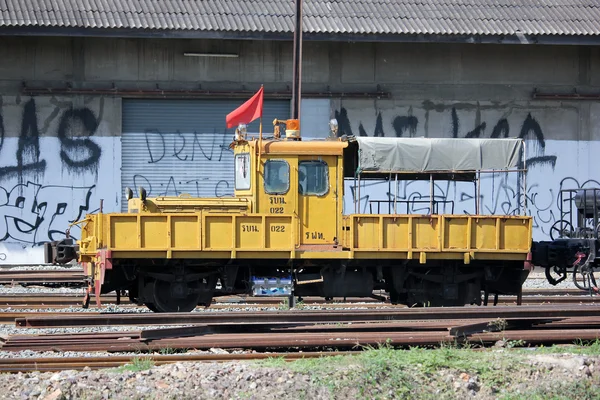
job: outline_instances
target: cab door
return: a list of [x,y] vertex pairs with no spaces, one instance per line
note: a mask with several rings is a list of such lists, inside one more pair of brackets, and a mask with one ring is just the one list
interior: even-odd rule
[[298,215],[300,222],[301,244],[309,245],[320,244],[333,244],[337,241],[338,211],[338,198],[341,194],[337,185],[337,158],[333,156],[299,156],[297,169],[298,175]]

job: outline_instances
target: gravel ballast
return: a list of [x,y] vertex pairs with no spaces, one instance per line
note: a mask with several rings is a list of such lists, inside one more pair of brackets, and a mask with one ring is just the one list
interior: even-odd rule
[[524,351],[493,350],[482,352],[461,349],[415,350],[399,350],[384,349],[369,351],[358,357],[337,357],[286,363],[281,361],[253,362],[203,363],[191,362],[170,364],[154,367],[141,361],[117,369],[15,374],[0,374],[0,398],[13,399],[212,399],[388,399],[399,398],[480,399],[550,397],[559,394],[564,398],[595,398],[591,390],[600,383],[597,367],[600,360],[597,356],[586,356],[571,354],[528,354]]

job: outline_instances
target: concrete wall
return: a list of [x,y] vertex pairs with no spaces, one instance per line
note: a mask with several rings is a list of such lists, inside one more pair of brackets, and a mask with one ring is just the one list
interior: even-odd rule
[[[105,199],[104,208],[111,211],[120,209],[120,168],[121,98],[96,96],[29,97],[20,95],[23,82],[34,87],[64,87],[67,82],[74,88],[109,88],[113,85],[123,89],[166,89],[253,90],[263,83],[267,92],[290,90],[292,70],[292,46],[286,42],[177,40],[171,39],[37,38],[3,37],[0,46],[0,218],[0,263],[39,261],[35,243],[62,236],[68,221],[98,206],[100,197]],[[600,101],[532,101],[532,91],[561,92],[600,93],[600,49],[593,47],[443,44],[346,43],[304,42],[303,91],[373,92],[379,89],[390,92],[392,99],[334,99],[305,104],[306,115],[317,116],[323,125],[327,114],[340,120],[340,133],[375,136],[482,137],[520,136],[528,139],[528,198],[536,224],[536,238],[544,238],[557,216],[557,193],[561,188],[600,185],[594,160],[600,141]],[[492,176],[482,192],[484,211],[492,213],[515,212],[515,183]],[[439,184],[435,196],[456,201],[457,211],[472,212],[472,187]],[[428,189],[411,181],[398,190],[402,199],[428,196]],[[183,57],[183,52],[235,52],[240,58],[211,58]],[[386,184],[363,189],[361,195],[372,198],[391,198]],[[326,125],[318,134],[312,120],[303,122],[306,137],[326,135]],[[352,211],[352,193],[348,193],[345,211]]]
[[[118,210],[120,206],[120,169],[121,161],[120,138],[113,133],[120,131],[119,119],[111,119],[120,103],[120,99],[100,98],[21,97],[3,95],[0,99],[0,263],[26,263],[39,262],[43,260],[39,242],[63,239],[69,224],[81,218],[88,212],[97,211],[103,198],[105,210]],[[79,237],[79,229],[75,227],[72,231],[74,237]]]

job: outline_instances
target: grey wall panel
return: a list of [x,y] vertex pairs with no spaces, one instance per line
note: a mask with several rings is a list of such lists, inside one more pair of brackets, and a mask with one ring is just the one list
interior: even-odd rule
[[[126,187],[130,187],[137,197],[140,185],[145,188],[149,196],[178,196],[187,192],[190,196],[212,197],[233,196],[233,152],[228,147],[232,140],[235,129],[226,129],[225,118],[227,114],[242,104],[244,100],[235,99],[229,100],[171,100],[123,99],[122,170],[121,177],[123,193]],[[263,134],[270,136],[272,132],[272,122],[274,118],[285,119],[289,117],[289,100],[265,100],[263,115]],[[249,135],[260,132],[258,120],[248,126]],[[123,210],[127,209],[127,202],[123,201]]]

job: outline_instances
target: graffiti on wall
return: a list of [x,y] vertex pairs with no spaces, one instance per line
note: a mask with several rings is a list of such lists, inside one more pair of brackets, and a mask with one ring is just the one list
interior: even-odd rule
[[221,179],[215,184],[209,183],[208,178],[202,179],[176,179],[172,174],[165,179],[158,181],[154,179],[150,179],[142,174],[135,174],[133,177],[133,186],[136,188],[134,192],[137,197],[139,195],[138,188],[142,187],[145,189],[148,196],[179,196],[184,193],[194,197],[206,197],[207,186],[215,191],[209,192],[209,196],[220,197],[230,196],[233,191],[233,187],[229,180]]
[[[233,183],[231,179],[233,167],[233,151],[229,146],[231,137],[227,135],[225,131],[208,133],[172,131],[166,132],[154,129],[149,129],[144,131],[142,140],[145,145],[145,166],[140,166],[139,173],[133,174],[132,181],[125,184],[131,184],[136,196],[140,187],[144,188],[148,196],[178,196],[184,193],[197,197],[218,197],[231,196],[233,192]],[[133,136],[132,140],[136,140],[137,136]]]
[[[86,213],[90,211],[90,199],[94,186],[84,187],[56,186],[49,185],[44,186],[30,182],[24,185],[18,184],[8,191],[0,186],[0,237],[0,241],[8,240],[31,244],[39,244],[45,241],[59,240],[65,237],[65,231],[69,224],[78,220]],[[85,199],[80,205],[64,200],[73,197]]]
[[[518,137],[527,140],[534,140],[539,154],[527,160],[528,165],[543,163],[554,167],[556,162],[556,155],[544,155],[545,145],[545,138],[539,122],[529,112],[516,130],[512,131],[507,118],[503,117],[489,125],[486,121],[480,122],[473,129],[463,128],[456,107],[451,107],[451,122],[448,128],[450,138],[499,138]],[[392,133],[387,135],[384,130],[382,112],[377,112],[375,126],[372,136],[367,133],[362,122],[359,123],[358,136],[364,136],[383,137],[387,136],[404,137],[415,137],[419,124],[419,118],[413,115],[402,115],[394,116],[391,120]],[[354,135],[350,122],[350,118],[347,109],[342,108],[334,113],[339,125],[338,133],[339,137],[345,135],[350,136]],[[490,131],[487,126],[493,126]]]
[[[481,213],[494,214],[517,215],[526,199],[529,214],[533,216],[536,233],[543,236],[547,235],[553,223],[560,219],[558,210],[559,190],[593,186],[600,187],[597,181],[582,178],[563,171],[570,168],[557,168],[559,154],[565,154],[565,149],[560,141],[553,141],[550,151],[544,131],[544,123],[536,117],[535,111],[521,111],[512,115],[510,110],[502,109],[488,115],[495,115],[485,120],[476,106],[470,106],[466,111],[451,107],[425,102],[420,111],[422,120],[414,112],[411,106],[406,113],[375,110],[371,118],[359,109],[353,117],[353,110],[342,107],[334,113],[340,127],[337,134],[379,137],[413,137],[420,136],[466,138],[496,138],[517,137],[525,139],[528,145],[525,161],[527,166],[527,191],[523,193],[516,174],[482,174],[480,197]],[[398,212],[429,213],[430,201],[429,183],[420,181],[402,181],[397,188],[381,182],[363,182],[360,194],[361,212],[375,211],[378,206],[382,212],[387,212],[391,204],[396,204]],[[434,199],[437,212],[474,213],[477,194],[471,182],[435,182]],[[349,184],[350,199],[345,202],[346,212],[353,212],[357,194]],[[436,130],[427,129],[435,112]],[[467,122],[460,120],[466,114]]]
[[[90,210],[90,199],[96,186],[99,164],[102,153],[101,147],[94,139],[102,118],[103,100],[99,101],[100,105],[98,114],[88,107],[74,107],[72,102],[53,99],[40,106],[36,98],[24,99],[17,97],[12,102],[0,97],[0,199],[0,242],[28,245],[38,245],[45,241],[62,239],[70,223],[78,219]],[[78,186],[74,181],[86,183]]]
[[[87,172],[96,170],[101,154],[101,148],[90,137],[95,134],[99,123],[98,117],[88,107],[80,108],[69,107],[61,112],[61,105],[57,105],[44,122],[46,126],[50,124],[54,118],[59,118],[58,127],[55,133],[60,142],[60,151],[59,156],[65,168],[73,172]],[[41,133],[38,122],[38,114],[35,99],[31,98],[23,106],[18,144],[15,156],[17,160],[15,164],[0,167],[0,182],[14,178],[22,180],[24,175],[30,175],[39,176],[45,172],[47,164],[45,159],[40,153],[40,137]],[[0,111],[0,158],[5,159],[12,155],[5,154],[7,150],[3,150],[6,133],[4,118]]]

